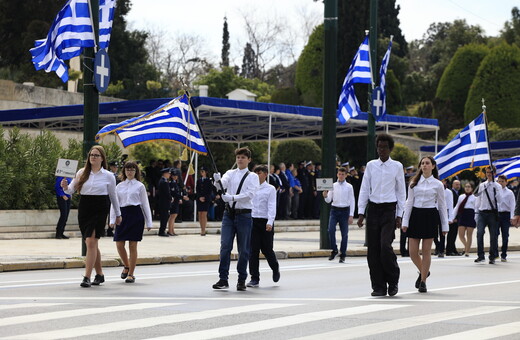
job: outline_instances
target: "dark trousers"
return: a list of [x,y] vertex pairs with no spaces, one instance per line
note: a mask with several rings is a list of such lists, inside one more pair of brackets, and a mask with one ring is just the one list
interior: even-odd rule
[[446,249],[446,253],[449,254],[457,254],[458,252],[456,248],[456,241],[458,233],[458,223],[452,223],[450,224],[449,225],[449,231],[447,235]]
[[260,281],[259,264],[259,253],[262,252],[273,272],[277,272],[279,269],[279,265],[273,250],[274,226],[270,231],[266,231],[266,227],[267,219],[259,218],[253,218],[253,224],[251,236],[251,252],[249,260],[249,269],[252,280]]
[[407,240],[408,240],[406,232],[403,232],[402,228],[400,231],[400,252],[401,256],[408,256],[409,254],[409,252],[407,248]]
[[159,210],[160,226],[159,230],[159,234],[163,234],[167,231],[166,230],[168,224],[169,216],[169,210],[167,207],[166,209],[160,208]]
[[229,270],[235,234],[237,239],[238,257],[237,265],[238,279],[240,281],[245,281],[247,277],[247,265],[250,258],[251,244],[252,218],[251,213],[237,214],[233,215],[226,211],[225,210],[222,222],[219,273],[219,278],[223,280],[228,280],[229,276]]
[[60,215],[59,219],[57,223],[56,232],[56,236],[62,236],[64,232],[65,228],[68,218],[70,210],[71,204],[71,199],[65,200],[61,197],[57,197],[57,204],[60,211]]
[[485,259],[484,246],[484,241],[485,227],[488,226],[490,235],[490,240],[489,259],[493,259],[498,257],[498,239],[497,235],[498,223],[496,214],[494,212],[480,211],[478,216],[477,223],[477,251],[479,259]]
[[279,198],[277,210],[277,220],[283,220],[287,219],[287,207],[290,202],[289,199],[289,190],[285,190],[285,191],[280,193]]
[[442,227],[439,223],[438,230],[438,232],[434,240],[435,245],[437,254],[443,254],[445,251],[445,240],[446,238],[442,231]]
[[367,212],[366,226],[367,230],[367,245],[368,247],[367,258],[372,286],[373,291],[387,292],[387,284],[392,285],[396,285],[399,280],[400,270],[397,262],[397,258],[392,247],[392,243],[395,237],[395,225],[396,203],[388,203],[376,204],[369,201]]
[[501,258],[506,260],[507,256],[508,242],[509,237],[510,219],[510,212],[499,212],[499,225],[497,229],[497,238],[501,233],[502,237]]
[[346,253],[348,241],[348,233],[349,229],[348,222],[350,212],[350,208],[340,209],[335,208],[331,206],[328,229],[330,245],[332,250],[337,252],[338,248],[336,242],[336,225],[339,224],[341,234],[340,253],[342,256],[346,256]]

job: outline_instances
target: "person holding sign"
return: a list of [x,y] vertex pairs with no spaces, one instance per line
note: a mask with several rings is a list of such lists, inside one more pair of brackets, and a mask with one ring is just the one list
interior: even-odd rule
[[348,225],[353,223],[353,218],[355,202],[353,186],[346,181],[347,173],[347,169],[343,167],[340,167],[337,172],[338,181],[333,184],[333,188],[331,191],[325,190],[322,193],[326,203],[332,203],[329,220],[328,230],[330,243],[332,250],[329,260],[333,260],[338,253],[338,248],[336,242],[336,225],[339,223],[342,238],[340,246],[340,264],[345,262],[348,238]]
[[[129,161],[125,163],[121,177],[123,181],[116,186],[116,192],[120,204],[123,221],[120,225],[116,225],[116,213],[114,204],[111,205],[110,218],[110,227],[115,228],[114,240],[116,243],[117,251],[124,264],[124,269],[120,276],[127,283],[135,283],[134,271],[137,263],[137,244],[142,240],[144,227],[149,231],[152,226],[152,217],[145,186],[141,181],[140,171],[137,163]],[[129,241],[129,250],[130,256],[128,256],[125,246],[126,241]]]
[[[96,145],[90,149],[84,168],[80,169],[69,185],[65,179],[61,181],[61,186],[67,194],[72,194],[76,191],[81,194],[78,210],[78,220],[80,229],[87,248],[85,264],[85,274],[80,286],[83,287],[91,287],[91,285],[99,285],[104,282],[104,277],[101,264],[101,255],[98,245],[98,240],[103,234],[104,229],[110,209],[110,205],[112,202],[116,217],[115,222],[118,226],[122,221],[119,203],[116,193],[116,184],[114,176],[107,170],[107,163],[105,151],[102,146]],[[90,280],[93,268],[95,268],[96,273],[94,281]]]

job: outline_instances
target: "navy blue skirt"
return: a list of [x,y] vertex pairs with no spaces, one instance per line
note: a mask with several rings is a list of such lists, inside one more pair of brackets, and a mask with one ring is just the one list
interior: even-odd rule
[[463,209],[462,214],[458,216],[457,217],[459,226],[476,228],[475,213],[474,209]]
[[411,214],[407,231],[407,237],[415,239],[425,239],[434,238],[439,235],[440,216],[438,210],[435,208],[419,208],[413,207]]
[[131,206],[121,207],[122,221],[121,225],[117,225],[115,229],[114,237],[114,241],[141,241],[143,236],[145,222],[143,213],[140,205],[135,206]]
[[209,209],[211,202],[202,202],[199,200],[197,200],[197,210],[200,211],[206,211],[206,213]]

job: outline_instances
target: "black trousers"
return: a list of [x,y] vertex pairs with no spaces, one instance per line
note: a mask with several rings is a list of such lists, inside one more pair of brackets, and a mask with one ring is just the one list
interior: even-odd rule
[[164,209],[161,207],[159,210],[160,223],[159,234],[164,234],[166,231],[170,214],[169,215],[169,210],[168,208]]
[[251,250],[249,262],[249,269],[252,280],[260,281],[259,264],[259,253],[262,252],[273,272],[277,272],[279,269],[279,265],[273,250],[274,225],[270,232],[266,230],[267,219],[259,218],[253,218],[253,224],[251,236]]
[[456,240],[458,233],[458,223],[453,223],[449,224],[449,231],[447,235],[446,250],[446,254],[451,254],[458,253],[456,247]]
[[367,212],[366,226],[367,230],[367,245],[368,247],[367,258],[372,286],[373,291],[387,292],[387,285],[397,285],[399,280],[400,270],[397,262],[397,258],[393,250],[392,243],[395,237],[395,225],[396,203],[388,203],[376,204],[369,201]]
[[56,236],[62,236],[64,233],[65,228],[68,218],[71,206],[71,202],[70,198],[67,200],[65,200],[61,197],[57,196],[57,204],[60,211],[60,215],[59,219],[57,223],[56,232]]

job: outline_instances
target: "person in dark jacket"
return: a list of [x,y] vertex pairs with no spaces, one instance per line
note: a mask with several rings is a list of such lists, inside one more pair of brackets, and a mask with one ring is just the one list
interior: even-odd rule
[[169,211],[172,200],[172,197],[169,182],[170,176],[171,176],[169,167],[161,169],[162,176],[159,181],[157,187],[158,187],[157,194],[157,207],[159,211],[160,223],[160,227],[158,235],[161,236],[167,237],[166,229],[169,217]]
[[70,210],[71,204],[70,198],[71,196],[64,192],[61,186],[61,181],[65,178],[69,185],[72,179],[63,177],[56,177],[55,188],[57,203],[58,207],[60,211],[60,215],[59,219],[57,223],[55,239],[66,239],[70,238],[63,234],[64,233]]
[[210,179],[207,176],[207,167],[201,166],[199,172],[201,177],[197,179],[196,188],[196,195],[198,215],[200,225],[201,229],[201,236],[206,236],[206,231],[207,219],[209,207],[212,202],[213,190],[213,186]]
[[170,175],[171,175],[169,183],[170,187],[170,191],[172,198],[169,211],[168,227],[168,231],[167,236],[177,236],[174,230],[175,221],[180,210],[180,206],[183,202],[182,200],[184,193],[180,179],[179,173],[174,168],[170,168]]

